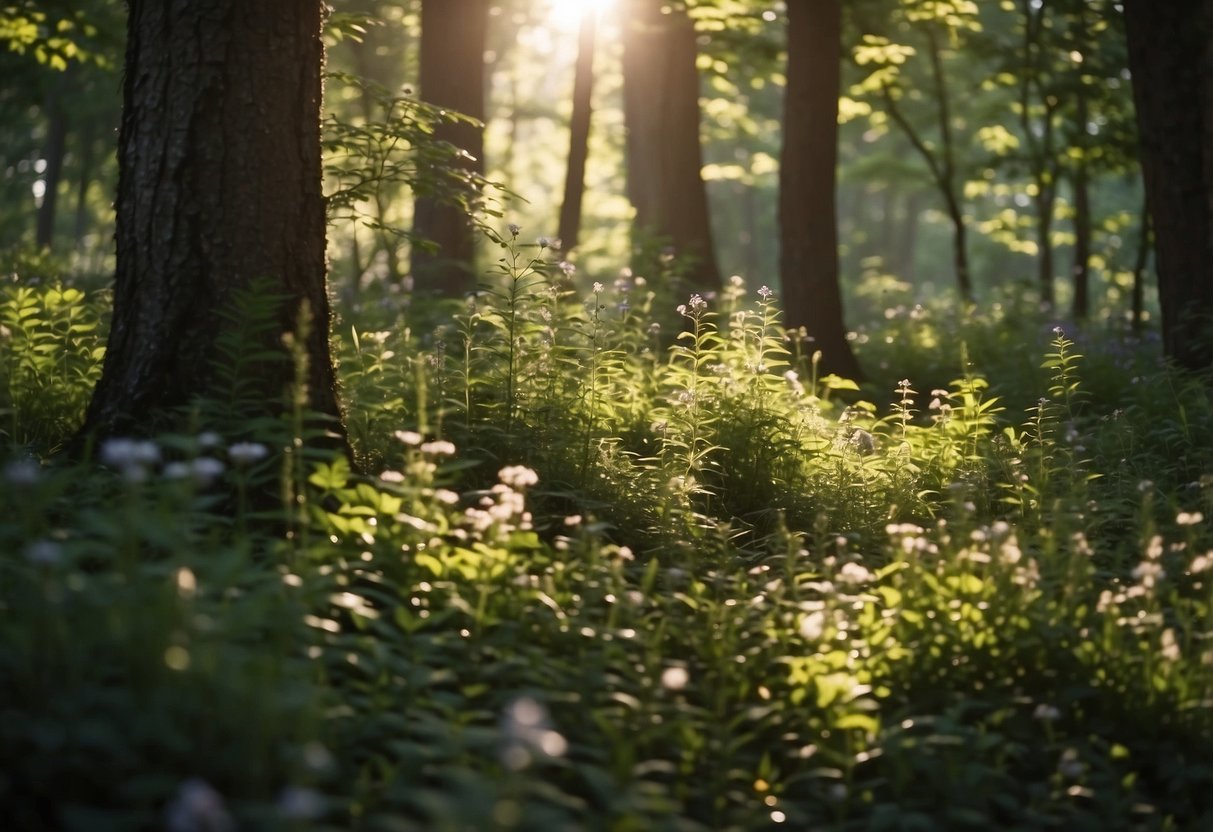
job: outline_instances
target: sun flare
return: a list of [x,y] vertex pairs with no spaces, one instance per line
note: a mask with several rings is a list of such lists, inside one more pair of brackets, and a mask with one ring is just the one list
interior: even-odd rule
[[616,0],[550,0],[549,11],[549,21],[553,28],[568,32],[575,32],[578,28],[584,15],[591,13],[601,16],[614,4]]

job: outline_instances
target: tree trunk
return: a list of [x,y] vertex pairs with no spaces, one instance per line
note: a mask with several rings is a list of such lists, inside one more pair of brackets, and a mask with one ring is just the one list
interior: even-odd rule
[[210,0],[130,0],[119,155],[114,312],[102,377],[90,402],[83,434],[145,433],[161,427],[181,427],[182,408],[199,397],[222,397],[221,338],[233,335],[234,297],[262,285],[278,302],[271,332],[235,332],[252,356],[240,381],[263,395],[259,413],[282,413],[295,370],[283,346],[283,334],[297,332],[305,305],[312,319],[307,339],[309,408],[340,420],[329,346],[330,309],[325,284],[325,212],[321,186],[320,110],[323,56],[321,0]]
[[1054,261],[1052,243],[1052,228],[1055,205],[1055,193],[1052,186],[1044,181],[1047,174],[1037,175],[1038,194],[1035,200],[1037,213],[1038,283],[1041,294],[1041,301],[1050,311],[1055,304]]
[[841,0],[824,0],[809,10],[805,4],[788,4],[788,54],[780,176],[779,209],[781,252],[780,272],[787,328],[805,327],[822,352],[822,369],[856,380],[861,372],[846,337],[839,280],[836,206],[836,180],[838,132],[837,111],[841,61]]
[[1153,225],[1164,352],[1181,366],[1199,372],[1213,367],[1213,0],[1173,0],[1164,4],[1140,0],[1125,0],[1124,9],[1145,182]]
[[662,0],[623,0],[624,44],[623,60],[625,121],[627,128],[627,192],[636,211],[635,230],[648,239],[663,241],[691,260],[687,280],[696,290],[711,291],[720,288],[721,280],[714,250],[706,190],[701,174],[702,156],[699,132],[699,78],[696,65],[697,47],[693,21],[681,9],[673,8],[663,12]]
[[[425,102],[480,120],[485,118],[484,63],[489,4],[487,0],[424,0],[421,7],[420,96]],[[411,266],[417,289],[457,298],[475,289],[476,282],[474,259],[474,227],[466,211],[449,197],[425,193],[415,200],[414,231],[416,236],[437,246],[434,252],[415,244],[412,249]],[[434,138],[452,144],[465,152],[464,171],[484,174],[484,148],[483,127],[473,124],[443,122],[436,127]]]
[[593,64],[596,40],[596,12],[588,7],[583,10],[580,26],[578,56],[576,61],[570,130],[570,144],[565,185],[558,230],[564,252],[569,252],[576,248],[580,232],[585,174],[588,156],[588,143],[592,111]]
[[[1090,205],[1088,161],[1086,155],[1087,151],[1084,141],[1073,175],[1075,215],[1073,221],[1075,237],[1074,258],[1072,270],[1073,290],[1072,317],[1081,322],[1089,317],[1090,309],[1091,212]],[[1084,132],[1087,116],[1084,96],[1079,95],[1079,113],[1080,127]]]
[[45,189],[37,214],[35,243],[38,249],[51,249],[53,245],[59,187],[62,175],[68,125],[67,117],[60,100],[58,78],[47,96],[47,136],[44,156],[46,163],[43,179]]

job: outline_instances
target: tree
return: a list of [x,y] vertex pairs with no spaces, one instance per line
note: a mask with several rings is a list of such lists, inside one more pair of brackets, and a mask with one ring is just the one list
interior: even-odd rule
[[625,0],[622,7],[624,24],[624,110],[627,129],[627,190],[636,212],[635,229],[643,236],[670,244],[676,252],[689,258],[688,282],[699,290],[719,289],[721,280],[715,256],[706,193],[702,176],[702,151],[700,142],[699,79],[696,66],[697,50],[694,23],[683,8],[668,6],[659,0]]
[[1147,199],[1153,223],[1164,352],[1180,366],[1196,371],[1208,371],[1213,365],[1213,47],[1213,0],[1176,0],[1162,4],[1139,0],[1125,0],[1124,9]]
[[[260,338],[248,351],[258,357],[242,368],[242,382],[262,395],[262,411],[271,416],[283,407],[280,392],[292,382],[296,371],[282,343],[291,334],[306,348],[308,404],[312,410],[340,420],[329,346],[330,309],[325,284],[325,210],[321,187],[322,3],[318,0],[214,0],[205,4],[181,0],[130,0],[121,127],[113,320],[101,379],[89,406],[82,435],[144,432],[174,422],[183,408],[199,397],[222,397],[220,359],[222,338]],[[275,304],[269,332],[241,333],[234,300],[260,286]],[[299,325],[306,309],[311,321],[304,339]]]
[[838,128],[838,96],[841,59],[841,0],[825,0],[810,10],[805,4],[789,3],[787,57],[779,210],[781,253],[780,271],[787,327],[805,327],[822,352],[822,368],[849,378],[859,378],[859,368],[846,337],[839,280],[836,209],[836,183]]
[[[489,3],[485,0],[423,0],[421,18],[420,95],[424,102],[461,113],[480,122],[485,117],[484,62]],[[412,272],[418,288],[449,297],[458,297],[474,289],[474,230],[466,209],[448,196],[422,192],[415,201],[414,236],[419,239],[412,248]],[[462,120],[438,123],[433,137],[462,149],[463,169],[477,175],[484,174],[482,125]],[[450,173],[459,176],[457,168]]]
[[582,203],[592,109],[593,65],[596,40],[597,18],[595,9],[587,8],[582,13],[579,32],[578,53],[575,70],[572,114],[570,124],[570,144],[565,185],[558,227],[558,235],[566,252],[573,250],[577,245],[581,223]]
[[[966,122],[955,117],[952,86],[947,67],[948,59],[965,43],[967,35],[980,30],[976,7],[973,3],[938,4],[924,0],[898,0],[889,26],[877,26],[858,2],[852,6],[852,13],[864,33],[861,44],[854,51],[854,61],[861,67],[868,67],[870,75],[859,85],[861,90],[877,94],[885,115],[901,129],[927,167],[930,178],[942,197],[952,228],[952,260],[959,293],[964,302],[973,302],[974,296],[967,243],[968,225],[964,204],[963,141],[957,133]],[[914,62],[908,61],[919,51],[910,45],[896,42],[881,32],[888,28],[899,29],[901,34],[913,31],[921,38],[927,62],[928,78],[917,83],[927,85],[928,90],[917,89],[908,72]],[[905,101],[930,101],[933,105],[930,127],[916,123],[905,106]],[[933,128],[938,135],[938,142],[929,140],[927,130]]]

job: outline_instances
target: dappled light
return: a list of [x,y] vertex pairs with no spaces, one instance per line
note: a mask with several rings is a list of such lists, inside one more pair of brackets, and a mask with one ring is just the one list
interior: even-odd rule
[[1213,827],[1208,751],[1213,740],[1213,306],[1207,78],[1180,68],[1209,38],[1198,3],[693,0],[336,0],[216,0],[210,5],[29,0],[0,10],[0,752],[4,829],[327,830],[1195,830]]

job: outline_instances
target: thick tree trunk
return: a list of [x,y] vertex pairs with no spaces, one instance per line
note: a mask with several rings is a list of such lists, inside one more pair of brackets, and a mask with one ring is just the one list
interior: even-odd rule
[[1164,4],[1142,0],[1125,0],[1124,8],[1146,190],[1153,223],[1164,351],[1181,366],[1202,372],[1213,366],[1213,0],[1172,0]]
[[[421,15],[420,74],[420,96],[425,102],[481,120],[485,117],[484,62],[489,4],[488,0],[423,0]],[[474,228],[465,210],[450,199],[435,195],[421,195],[416,199],[413,231],[418,237],[435,245],[435,252],[414,244],[411,266],[417,289],[456,298],[474,290],[476,283],[474,260]],[[464,169],[481,175],[484,171],[484,143],[482,127],[465,123],[441,123],[435,131],[435,138],[452,144],[465,152]]]
[[329,346],[330,307],[325,285],[325,213],[321,185],[320,119],[322,54],[320,0],[209,0],[130,0],[119,161],[114,312],[102,377],[91,402],[84,429],[88,434],[142,433],[177,422],[182,407],[199,397],[220,397],[217,346],[222,335],[231,334],[234,296],[259,285],[279,299],[275,332],[236,333],[249,339],[250,360],[242,382],[263,393],[265,414],[281,412],[295,372],[282,344],[283,334],[296,331],[305,305],[312,319],[307,341],[309,407],[323,414],[340,419]]
[[837,109],[841,59],[841,21],[840,0],[822,0],[811,10],[804,4],[791,3],[788,7],[788,56],[780,178],[779,214],[781,251],[780,273],[787,327],[805,327],[822,353],[822,369],[850,378],[859,378],[860,370],[846,337],[839,281],[836,207]]
[[1145,288],[1144,287],[1146,271],[1153,242],[1152,220],[1147,197],[1143,202],[1141,210],[1137,252],[1134,265],[1131,301],[1131,325],[1133,333],[1139,333],[1143,330],[1145,318],[1144,301]]
[[627,128],[627,192],[636,211],[635,228],[641,235],[662,240],[692,261],[686,277],[694,289],[711,291],[720,288],[721,280],[714,250],[706,190],[701,173],[702,165],[696,37],[693,22],[682,9],[663,10],[662,0],[625,0],[623,7],[625,24],[623,64],[625,121]]
[[592,112],[593,69],[597,23],[595,10],[587,8],[583,11],[580,27],[578,53],[575,70],[570,133],[570,145],[558,234],[565,252],[572,251],[577,245],[580,234],[585,175],[588,157],[588,144]]

